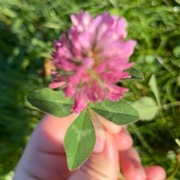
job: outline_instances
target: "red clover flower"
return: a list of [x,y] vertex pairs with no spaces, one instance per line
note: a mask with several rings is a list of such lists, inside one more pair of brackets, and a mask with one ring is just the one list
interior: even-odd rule
[[67,97],[74,97],[74,104],[72,108],[74,112],[81,112],[87,105],[89,101],[95,102],[100,101],[104,101],[106,98],[112,101],[116,101],[122,97],[124,92],[128,92],[127,88],[117,86],[116,83],[122,79],[131,78],[127,71],[133,64],[129,62],[129,58],[132,54],[136,45],[136,40],[131,40],[125,41],[124,39],[127,34],[126,28],[127,24],[125,19],[123,17],[111,16],[107,13],[99,15],[92,19],[88,12],[81,12],[76,15],[71,15],[72,26],[69,30],[67,35],[63,33],[59,40],[55,40],[55,51],[52,52],[52,56],[53,60],[52,63],[55,68],[52,72],[54,78],[50,84],[51,89],[57,88],[62,89]]

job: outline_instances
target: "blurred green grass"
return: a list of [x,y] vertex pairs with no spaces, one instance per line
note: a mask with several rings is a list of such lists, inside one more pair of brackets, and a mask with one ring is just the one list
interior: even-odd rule
[[[132,38],[138,40],[138,45],[134,54],[131,59],[135,62],[136,67],[144,73],[145,81],[133,81],[125,83],[131,91],[125,97],[130,101],[134,101],[144,96],[149,96],[155,100],[155,96],[148,84],[150,77],[155,74],[160,95],[159,94],[162,107],[157,116],[151,121],[141,121],[128,127],[134,139],[134,144],[139,151],[142,157],[142,161],[144,165],[157,164],[162,165],[170,176],[176,168],[176,155],[180,152],[180,148],[175,141],[176,137],[180,139],[180,13],[180,7],[179,0],[113,0],[106,0],[102,1],[94,0],[86,0],[88,1],[76,0],[72,1],[68,0],[25,0],[1,0],[0,3],[0,179],[5,180],[10,179],[14,169],[31,133],[43,114],[30,108],[25,100],[25,96],[36,89],[47,86],[50,78],[44,74],[44,64],[46,60],[50,58],[50,52],[53,47],[53,40],[58,38],[62,32],[66,31],[70,24],[69,14],[76,13],[80,10],[89,11],[92,15],[96,15],[105,11],[109,11],[110,13],[125,17],[128,22],[128,38]],[[172,179],[180,179],[180,172],[178,171]]]

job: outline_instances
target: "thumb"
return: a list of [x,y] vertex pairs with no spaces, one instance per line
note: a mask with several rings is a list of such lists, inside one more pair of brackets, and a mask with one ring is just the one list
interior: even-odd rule
[[106,132],[105,131],[106,135],[105,142],[103,151],[99,153],[92,153],[92,154],[86,162],[82,165],[80,169],[73,174],[70,178],[70,180],[77,180],[81,179],[86,180],[96,179],[103,180],[107,180],[118,179],[119,168],[118,161],[118,151],[112,135]]

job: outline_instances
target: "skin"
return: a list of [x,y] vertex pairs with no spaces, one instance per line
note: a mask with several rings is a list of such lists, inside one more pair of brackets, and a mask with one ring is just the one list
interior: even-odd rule
[[120,171],[121,170],[125,180],[164,180],[166,175],[164,169],[159,166],[153,166],[144,168],[141,164],[140,158],[136,150],[132,148],[132,139],[125,127],[121,127],[114,124],[99,116],[98,118],[103,128],[95,124],[96,142],[93,152],[85,163],[76,171],[70,172],[67,167],[66,158],[63,145],[63,142],[66,130],[76,117],[78,114],[73,114],[66,117],[58,118],[51,115],[46,115],[39,124],[33,133],[21,158],[17,166],[13,180],[60,180],[77,180],[81,179],[86,180],[112,180],[123,179],[119,177]]

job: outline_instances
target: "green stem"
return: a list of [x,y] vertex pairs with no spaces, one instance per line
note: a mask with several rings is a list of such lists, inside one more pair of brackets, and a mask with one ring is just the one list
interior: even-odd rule
[[[169,132],[171,135],[174,141],[176,139],[175,136],[167,124],[165,119],[163,113],[165,109],[165,107],[167,107],[167,105],[165,106],[163,106],[160,100],[161,99],[157,99],[159,110],[160,108],[160,116],[162,121],[166,128]],[[178,156],[177,155],[176,163],[175,167],[171,175],[169,177],[168,176],[166,180],[173,180],[173,178],[177,173],[180,166],[180,157]],[[174,104],[172,105],[176,105],[178,104]]]
[[172,173],[166,180],[173,180],[178,171],[180,167],[180,153],[178,156],[177,154],[176,165],[176,166]]
[[168,104],[164,104],[163,107],[165,110],[171,108],[169,107],[180,106],[180,101],[177,102],[169,103]]
[[96,113],[89,107],[88,106],[87,110],[92,120],[102,129],[104,129],[104,127],[100,121],[99,120]]
[[138,129],[136,125],[134,124],[129,125],[133,128],[132,129],[139,139],[144,147],[145,147],[147,151],[151,154],[153,153],[153,150],[150,146],[146,141],[139,130]]

